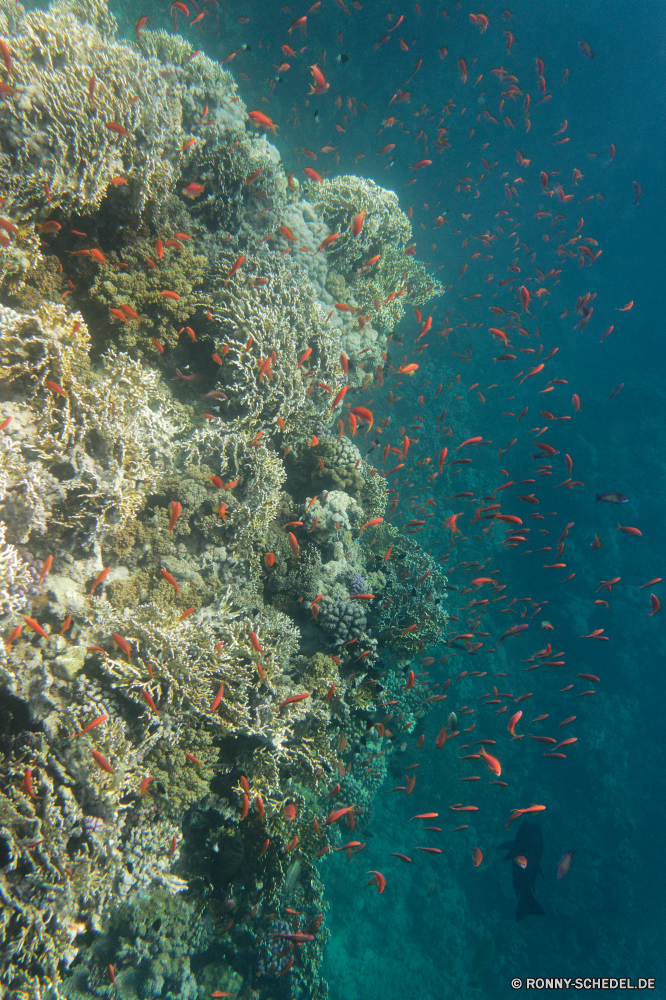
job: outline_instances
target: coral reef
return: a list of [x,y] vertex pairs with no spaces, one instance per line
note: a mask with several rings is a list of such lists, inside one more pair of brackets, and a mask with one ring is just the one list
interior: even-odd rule
[[[405,249],[412,236],[411,224],[400,208],[396,194],[377,185],[371,180],[350,176],[342,176],[309,186],[308,194],[315,212],[323,218],[331,232],[339,233],[338,237],[326,250],[330,264],[325,285],[334,298],[358,309],[384,334],[390,333],[405,313],[404,304],[422,305],[443,292],[441,284],[428,276],[423,265],[416,261]],[[371,344],[376,333],[370,326],[363,334],[364,346]],[[363,214],[361,230],[355,236],[352,222]]]
[[[332,329],[325,324],[323,310],[298,264],[265,250],[243,255],[237,273],[228,277],[240,258],[225,250],[216,257],[212,270],[217,275],[196,305],[206,317],[199,321],[201,336],[213,341],[215,353],[221,358],[215,388],[229,397],[221,408],[224,418],[224,433],[241,428],[247,433],[275,433],[278,418],[282,421],[285,441],[304,438],[316,419],[328,415],[332,394],[344,385],[339,363],[339,344]],[[192,446],[199,448],[199,442],[216,431],[214,422],[211,431],[201,430]]]
[[146,57],[132,44],[115,40],[116,22],[103,3],[79,5],[61,0],[44,11],[22,12],[13,25],[12,43],[13,91],[0,110],[5,139],[0,164],[0,186],[16,218],[32,218],[43,203],[46,184],[49,209],[81,213],[99,208],[113,177],[126,178],[134,211],[141,212],[148,202],[156,201],[175,185],[184,168],[196,172],[199,148],[183,163],[181,149],[190,138],[189,130],[201,113],[198,98],[211,109],[215,127],[199,139],[199,146],[215,146],[215,139],[227,137],[231,125],[243,131],[242,108],[229,103],[236,90],[231,75],[201,53],[192,61],[190,47],[181,39],[146,31],[140,41]]
[[154,487],[171,460],[170,441],[187,427],[183,408],[169,396],[158,372],[111,348],[105,355],[101,372],[92,372],[88,359],[89,334],[83,321],[60,306],[45,305],[34,314],[22,314],[0,306],[2,345],[0,356],[0,382],[21,405],[16,417],[18,440],[1,458],[7,498],[2,504],[9,530],[20,541],[26,541],[32,528],[76,535],[89,544],[99,543],[121,532],[142,506],[147,492]]
[[[12,84],[1,105],[0,189],[10,223],[0,249],[0,598],[4,635],[0,663],[0,990],[18,998],[199,997],[227,989],[263,1000],[279,995],[325,1000],[321,968],[326,904],[315,864],[353,828],[365,829],[394,744],[381,704],[388,697],[399,706],[402,731],[409,732],[426,707],[423,690],[405,691],[403,668],[416,652],[438,641],[447,619],[440,600],[445,579],[432,559],[385,522],[388,484],[343,432],[345,407],[383,373],[382,339],[407,301],[424,302],[436,288],[404,248],[412,233],[393,193],[356,178],[340,178],[303,192],[287,183],[277,147],[249,131],[231,74],[176,35],[140,28],[133,42],[117,41],[115,20],[101,0],[59,0],[46,10],[25,11],[6,0],[0,16],[13,60]],[[327,823],[332,796],[349,811]],[[302,948],[276,934],[311,934]],[[279,224],[296,234],[301,250],[292,249]],[[332,225],[342,236],[318,252]],[[355,216],[366,210],[358,237],[349,232]]]
[[[359,269],[372,257],[388,248],[408,244],[412,234],[411,224],[404,212],[400,209],[398,197],[394,192],[380,187],[371,180],[352,176],[341,176],[308,186],[308,196],[314,210],[325,222],[332,232],[339,232],[340,236],[327,250],[327,257],[335,263],[337,271],[342,274]],[[361,212],[365,213],[361,230],[355,237],[352,227],[354,219]]]

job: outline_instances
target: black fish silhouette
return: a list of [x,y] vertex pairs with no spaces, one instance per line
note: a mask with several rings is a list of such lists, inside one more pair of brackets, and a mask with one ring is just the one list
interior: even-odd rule
[[[537,823],[524,819],[518,828],[515,839],[499,846],[507,852],[504,860],[512,860],[513,885],[518,899],[516,911],[516,920],[519,921],[529,915],[545,915],[543,909],[533,895],[537,873],[543,875],[540,866],[543,850],[543,836],[541,828]],[[522,856],[528,863],[522,868],[514,859]]]

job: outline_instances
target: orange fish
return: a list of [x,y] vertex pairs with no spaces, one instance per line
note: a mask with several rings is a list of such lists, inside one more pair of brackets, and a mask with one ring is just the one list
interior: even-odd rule
[[315,252],[317,254],[323,249],[330,245],[338,239],[340,234],[338,233],[333,233],[324,239],[320,244],[318,248]]
[[326,825],[330,826],[334,823],[344,815],[350,813],[356,807],[352,806],[343,807],[333,811],[330,813],[326,821]]
[[248,115],[257,126],[270,130],[275,135],[278,127],[270,118],[260,111],[249,111]]
[[53,562],[53,555],[49,555],[46,560],[41,571],[38,582],[39,584],[43,583],[46,576],[50,570]]
[[0,40],[0,54],[5,64],[6,70],[10,75],[12,71],[12,64],[11,53],[8,45],[4,40]]
[[514,732],[515,726],[522,716],[522,711],[519,711],[513,715],[509,721],[507,728],[511,735],[514,736],[515,734]]
[[616,530],[619,530],[627,535],[640,536],[643,534],[639,529],[629,526],[621,526],[619,522]]
[[313,76],[313,82],[309,91],[308,92],[309,95],[314,94],[320,95],[324,93],[329,89],[330,85],[326,80],[323,73],[316,64],[309,67],[309,68]]
[[507,830],[513,821],[523,815],[530,814],[546,810],[546,806],[542,805],[533,805],[524,809],[513,809],[506,826]]
[[108,761],[99,751],[92,749],[91,753],[95,761],[100,768],[110,774],[115,774],[115,771]]
[[481,754],[485,763],[489,770],[493,772],[497,777],[501,777],[501,766],[499,761],[494,756],[490,755],[486,752],[485,747],[481,746]]
[[92,595],[97,586],[101,584],[105,580],[108,575],[110,571],[110,566],[101,572],[96,578],[91,589],[90,594]]
[[175,590],[178,595],[180,592],[179,585],[171,574],[165,569],[160,569],[161,574],[166,582],[170,584]]
[[24,622],[35,632],[40,636],[45,639],[49,640],[50,638],[48,634],[35,619],[26,616],[22,616],[24,617]]
[[241,254],[232,267],[228,273],[225,279],[224,283],[225,287],[230,279],[236,274],[243,264],[245,259],[245,255]]
[[369,871],[365,873],[373,875],[373,878],[366,884],[366,888],[372,884],[376,884],[378,888],[378,893],[381,895],[385,889],[386,883],[385,877],[381,873],[377,871]]
[[[330,413],[332,413],[335,408],[342,400],[347,392],[348,386],[344,386],[336,395],[333,401],[331,406]],[[345,357],[345,363],[347,359],[345,356],[341,354],[341,364],[342,362],[342,358]]]
[[653,616],[660,611],[662,606],[660,601],[655,594],[650,594],[650,602],[651,610],[647,616]]
[[123,126],[115,122],[104,122],[105,126],[108,130],[120,135],[129,137],[133,134]]
[[262,654],[266,651],[260,646],[258,638],[255,632],[251,630],[250,633],[250,639],[253,646],[256,651]]
[[362,209],[354,218],[352,225],[352,234],[355,238],[357,236],[361,233],[363,226],[364,221],[366,214],[366,209]]
[[361,420],[366,421],[368,425],[367,430],[369,432],[373,425],[373,412],[365,407],[356,407],[350,410],[350,413]]

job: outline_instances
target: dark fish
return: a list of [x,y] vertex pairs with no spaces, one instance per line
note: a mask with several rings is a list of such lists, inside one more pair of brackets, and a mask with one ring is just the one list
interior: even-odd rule
[[601,501],[611,503],[624,503],[629,502],[628,498],[623,494],[615,492],[600,494],[595,494],[595,502]]
[[580,53],[589,59],[593,60],[595,54],[588,43],[584,41],[579,41],[578,45]]
[[529,624],[516,624],[510,626],[507,630],[498,640],[498,646],[501,641],[506,638],[511,636],[516,635],[528,628],[529,628]]
[[[541,827],[533,821],[523,820],[518,829],[514,840],[502,844],[499,848],[507,851],[504,860],[512,860],[513,887],[518,899],[516,911],[516,920],[519,921],[529,915],[545,915],[543,909],[533,895],[537,873],[543,875],[540,865],[543,852],[543,837]],[[513,858],[522,856],[528,862],[523,869]]]
[[338,63],[342,65],[349,61],[349,56],[344,53],[339,53],[335,58]]
[[244,857],[244,846],[240,836],[230,836],[220,835],[218,842],[214,844],[206,867],[209,880],[218,887],[224,887],[231,882],[243,863]]

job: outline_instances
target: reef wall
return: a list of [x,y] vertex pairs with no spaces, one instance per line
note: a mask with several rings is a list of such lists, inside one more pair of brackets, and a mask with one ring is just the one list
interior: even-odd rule
[[363,458],[356,441],[380,443],[380,431],[363,395],[387,370],[386,340],[408,303],[421,304],[440,292],[410,252],[411,227],[394,194],[353,176],[312,182],[304,189],[285,175],[277,150],[249,119],[231,74],[175,36],[143,29],[136,43],[116,39],[115,19],[99,0],[61,0],[42,12],[5,0],[0,5],[0,30],[10,58],[0,111],[0,586],[4,635],[0,656],[0,990],[10,997],[202,997],[218,991],[243,998],[325,998],[320,964],[326,933],[318,860],[354,835],[360,845],[393,744],[384,706],[390,700],[400,732],[409,732],[427,709],[425,689],[404,683],[412,658],[437,641],[446,623],[442,574],[431,558],[390,524],[386,477]]

